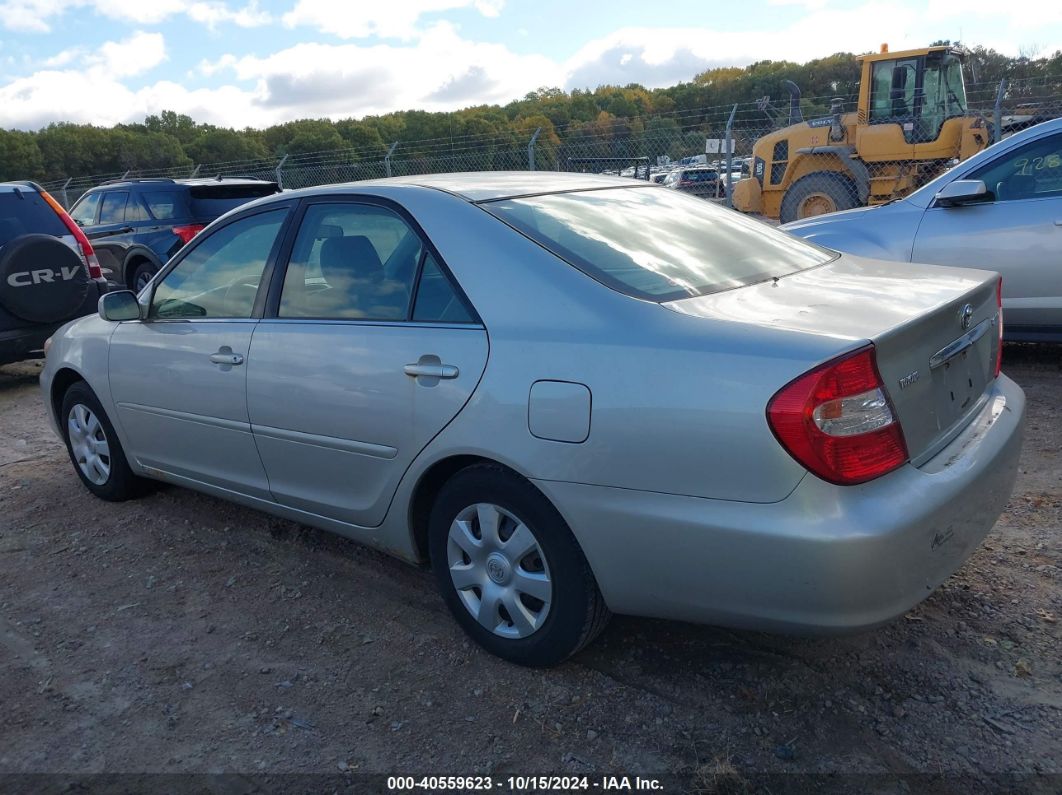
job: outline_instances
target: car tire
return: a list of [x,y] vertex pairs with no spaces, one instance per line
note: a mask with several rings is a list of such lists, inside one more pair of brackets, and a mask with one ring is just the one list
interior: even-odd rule
[[63,398],[59,419],[69,456],[75,471],[87,489],[96,496],[107,501],[123,501],[141,495],[145,489],[146,482],[132,472],[113,426],[94,393],[85,382],[79,381],[70,386]]
[[484,649],[506,660],[525,666],[542,667],[558,664],[586,646],[604,629],[610,615],[588,564],[568,526],[553,505],[530,482],[497,465],[475,465],[456,474],[440,489],[429,519],[429,553],[438,588],[457,622]]
[[130,283],[130,287],[134,292],[139,293],[155,275],[159,272],[159,268],[149,261],[141,261],[134,269]]
[[826,171],[814,173],[804,176],[792,184],[782,197],[779,220],[782,224],[808,217],[854,208],[860,204],[856,187],[851,179],[839,173]]

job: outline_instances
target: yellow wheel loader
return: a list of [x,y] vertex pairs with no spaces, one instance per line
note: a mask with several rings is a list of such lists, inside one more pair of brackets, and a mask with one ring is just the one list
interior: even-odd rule
[[944,46],[890,53],[884,44],[880,53],[863,56],[857,111],[844,113],[841,98],[832,100],[830,116],[804,121],[799,108],[799,91],[790,83],[792,98],[789,126],[761,137],[754,145],[751,176],[738,182],[733,189],[733,208],[779,219],[782,223],[843,209],[883,203],[905,195],[946,170],[953,163],[971,156],[991,143],[992,126],[982,114],[968,112],[962,73],[963,50]]

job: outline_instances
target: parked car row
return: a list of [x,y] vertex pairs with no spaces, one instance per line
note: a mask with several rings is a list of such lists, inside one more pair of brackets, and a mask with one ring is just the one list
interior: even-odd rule
[[71,208],[70,215],[92,241],[105,276],[115,284],[134,290],[142,289],[172,256],[209,223],[230,210],[251,200],[279,192],[277,183],[258,179],[217,177],[210,179],[139,179],[114,181],[88,191]]
[[215,219],[250,200],[280,192],[276,183],[253,178],[219,178],[190,180],[150,179],[119,180],[90,190],[77,201],[68,214],[50,195],[33,182],[0,183],[0,365],[42,355],[45,340],[64,322],[95,312],[99,297],[110,288],[141,290],[178,250]]

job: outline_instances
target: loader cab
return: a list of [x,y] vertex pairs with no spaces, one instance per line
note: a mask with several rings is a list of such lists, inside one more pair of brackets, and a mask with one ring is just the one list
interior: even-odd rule
[[890,54],[886,52],[864,58],[859,113],[870,124],[899,124],[902,130],[905,142],[909,144],[929,143],[937,140],[946,119],[965,116],[967,112],[966,98],[962,72],[962,52],[951,48],[940,47]]

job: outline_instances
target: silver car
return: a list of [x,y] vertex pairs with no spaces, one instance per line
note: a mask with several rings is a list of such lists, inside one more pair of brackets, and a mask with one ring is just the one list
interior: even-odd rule
[[876,207],[855,209],[793,222],[782,227],[795,234],[837,250],[883,259],[988,268],[1002,273],[1007,341],[1062,341],[1062,118],[1033,126],[984,150],[903,199]]
[[45,401],[80,479],[96,496],[117,501],[137,494],[146,479],[167,481],[341,534],[415,563],[430,562],[443,598],[463,628],[486,649],[521,664],[552,665],[583,647],[613,612],[776,630],[843,630],[877,625],[907,611],[960,565],[993,525],[1011,493],[1021,445],[1025,396],[999,369],[998,276],[984,271],[888,264],[835,254],[709,203],[643,182],[587,175],[518,173],[429,176],[306,189],[254,202],[216,221],[180,252],[141,294],[108,293],[97,315],[65,326],[55,337],[41,378]]

